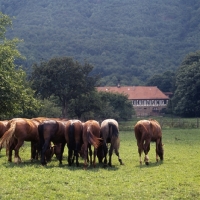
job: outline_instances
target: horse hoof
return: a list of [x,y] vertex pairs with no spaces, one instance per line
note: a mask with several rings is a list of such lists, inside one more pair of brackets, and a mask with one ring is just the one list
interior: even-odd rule
[[149,165],[149,162],[145,162],[146,165]]
[[106,168],[107,168],[107,164],[104,164],[103,167]]

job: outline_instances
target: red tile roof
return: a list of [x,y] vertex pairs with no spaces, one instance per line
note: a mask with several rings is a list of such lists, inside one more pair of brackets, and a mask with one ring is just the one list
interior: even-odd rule
[[97,91],[103,91],[117,93],[121,93],[127,95],[128,95],[128,99],[134,99],[132,100],[141,99],[169,99],[169,97],[167,96],[155,86],[128,86],[114,87],[110,87],[104,86],[106,87],[97,87]]

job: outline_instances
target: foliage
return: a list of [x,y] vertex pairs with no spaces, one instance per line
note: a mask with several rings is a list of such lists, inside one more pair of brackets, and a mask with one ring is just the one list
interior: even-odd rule
[[[48,98],[53,95],[57,97],[62,107],[62,117],[67,117],[69,110],[69,105],[72,104],[75,106],[75,101],[80,98],[81,99],[85,96],[89,95],[94,89],[95,84],[98,80],[98,76],[91,75],[91,73],[93,66],[86,62],[82,65],[78,62],[69,57],[63,57],[59,58],[53,58],[47,62],[43,61],[39,65],[35,64],[33,66],[33,71],[31,75],[32,87],[36,90],[36,94],[37,94],[43,98]],[[73,112],[77,114],[76,111]]]
[[140,168],[136,141],[134,137],[133,131],[120,131],[120,156],[125,164],[124,166],[120,166],[118,161],[117,156],[113,155],[113,168],[103,168],[101,165],[97,164],[96,168],[90,167],[86,170],[83,170],[83,160],[80,160],[80,167],[69,167],[67,164],[67,146],[65,148],[63,165],[60,166],[54,156],[52,163],[48,163],[47,167],[41,167],[40,162],[30,162],[30,147],[29,143],[25,143],[24,147],[20,152],[21,157],[24,162],[21,164],[8,163],[7,161],[5,149],[2,148],[0,160],[1,180],[3,184],[0,184],[0,198],[5,200],[12,199],[18,200],[35,199],[94,199],[98,200],[105,199],[141,199],[145,200],[162,199],[166,200],[175,199],[198,199],[200,195],[200,186],[199,167],[200,163],[199,156],[199,144],[200,138],[199,129],[171,129],[167,130],[163,130],[163,139],[165,154],[163,163],[156,163],[155,154],[155,144],[151,143],[151,149],[149,154],[150,162],[149,166],[142,165]]
[[52,118],[60,118],[62,115],[61,110],[62,110],[60,106],[59,106],[57,102],[58,102],[58,99],[52,96],[48,99],[40,100],[41,102],[41,107],[38,112],[37,115],[38,116],[40,116]]
[[153,76],[148,80],[146,85],[149,86],[156,86],[163,92],[173,92],[174,90],[174,85],[175,73],[170,71],[168,71],[164,72],[164,73],[160,75],[161,74],[157,74]]
[[184,60],[181,65],[177,71],[176,76],[176,88],[173,99],[172,100],[173,109],[175,113],[182,116],[191,117],[200,116],[200,92],[199,94],[200,86],[200,51],[197,51],[197,52],[189,54]]
[[1,38],[0,43],[0,98],[0,118],[6,118],[19,115],[25,117],[31,116],[35,114],[35,112],[39,107],[39,102],[33,97],[34,93],[31,89],[26,79],[26,73],[19,67],[15,66],[14,62],[16,58],[22,58],[22,57],[17,49],[17,44],[19,43],[19,39],[15,38],[12,40],[6,40],[5,35],[6,28],[12,24],[11,19],[7,16],[0,13],[0,34]]
[[99,116],[100,119],[113,118],[117,120],[127,120],[132,118],[133,112],[133,107],[130,101],[129,99],[128,101],[128,97],[122,94],[105,92],[99,92],[101,101],[101,109],[95,113],[97,114],[95,115]]
[[161,74],[166,71],[175,71],[180,64],[184,56],[199,49],[200,43],[199,35],[200,1],[196,0],[189,1],[185,0],[173,1],[175,0],[151,0],[151,3],[147,0],[140,1],[136,0],[111,1],[99,0],[59,0],[59,2],[52,0],[29,1],[23,0],[1,0],[0,5],[2,12],[11,16],[15,16],[12,29],[6,34],[10,39],[14,36],[25,40],[18,46],[20,51],[27,59],[23,61],[16,61],[25,67],[28,73],[31,73],[31,67],[33,63],[38,62],[42,59],[48,60],[56,56],[69,56],[81,62],[85,59],[94,65],[94,72],[102,74],[101,85],[108,85],[112,86],[117,84],[116,80],[121,79],[121,85],[141,85],[146,84],[146,80],[156,74]]

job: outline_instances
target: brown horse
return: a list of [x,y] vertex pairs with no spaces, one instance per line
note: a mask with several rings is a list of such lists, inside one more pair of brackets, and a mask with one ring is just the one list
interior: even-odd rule
[[149,119],[151,120],[142,120],[138,121],[134,127],[135,136],[137,141],[138,151],[140,159],[140,164],[142,164],[142,162],[141,155],[144,150],[145,157],[144,160],[147,166],[149,163],[148,153],[150,149],[150,142],[156,142],[156,160],[158,163],[158,157],[160,157],[160,160],[163,160],[163,155],[164,153],[162,141],[162,133],[161,128],[158,122],[155,120]]
[[[78,157],[79,157],[79,153],[81,149],[81,147],[83,143],[82,134],[83,136],[83,125],[81,121],[77,120],[69,120],[64,124],[66,124],[66,128],[65,137],[67,143],[68,151],[68,163],[70,167],[73,163],[74,161],[74,157],[75,155],[76,159],[76,166],[79,166]],[[74,155],[73,157],[73,153]]]
[[14,155],[15,161],[16,163],[21,162],[21,159],[19,155],[19,150],[22,145],[23,145],[24,141],[31,141],[31,160],[32,160],[35,154],[35,147],[36,145],[39,141],[38,133],[37,129],[39,122],[30,119],[20,118],[15,118],[11,120],[10,120],[7,125],[7,130],[2,137],[0,141],[0,147],[1,149],[4,145],[5,146],[9,153],[8,157],[8,161],[12,162],[12,150],[16,151],[15,152],[15,157]]
[[[85,169],[88,165],[88,148],[89,150],[89,155],[90,165],[94,164],[93,165],[94,167],[96,166],[96,162],[97,148],[101,145],[100,130],[100,126],[98,122],[94,120],[87,120],[83,125],[83,143],[82,148],[84,160],[84,167]],[[93,163],[92,160],[92,154],[91,145],[95,146],[94,147]]]
[[105,119],[101,124],[101,137],[103,140],[103,145],[101,145],[98,149],[97,156],[99,160],[100,164],[102,161],[104,157],[104,167],[108,166],[107,165],[107,161],[108,145],[110,142],[109,155],[109,161],[108,165],[111,166],[112,166],[111,160],[113,152],[114,149],[115,153],[118,157],[118,159],[121,165],[123,165],[122,159],[120,158],[119,153],[119,148],[120,144],[119,133],[118,123],[116,120],[112,119]]
[[2,120],[4,121],[0,121],[0,139],[6,131],[6,127],[8,123],[9,120]]
[[[2,137],[5,132],[6,132],[7,128],[6,126],[7,126],[9,120],[2,120],[4,121],[0,121],[0,139]],[[1,152],[1,148],[0,146],[0,150]]]
[[61,165],[62,163],[62,161],[64,149],[66,143],[65,136],[65,130],[66,130],[64,121],[58,120],[49,119],[44,121],[40,124],[39,123],[38,130],[40,143],[41,157],[41,164],[46,166],[47,162],[45,158],[45,153],[50,147],[51,142],[53,142],[57,147],[61,147],[57,150],[56,156],[60,163]]

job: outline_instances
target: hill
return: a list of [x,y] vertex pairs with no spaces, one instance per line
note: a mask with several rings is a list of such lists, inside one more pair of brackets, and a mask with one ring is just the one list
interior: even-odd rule
[[81,62],[85,59],[90,63],[94,65],[94,73],[102,73],[102,80],[101,85],[116,85],[119,79],[122,85],[133,85],[144,84],[152,75],[164,72],[170,70],[175,71],[182,61],[186,54],[198,50],[200,45],[199,31],[200,3],[198,0],[166,0],[139,0],[79,0],[11,0],[0,0],[0,8],[3,13],[15,18],[13,21],[13,29],[8,31],[7,38],[17,37],[25,41],[19,45],[20,52],[27,57],[26,61],[18,61],[18,63],[23,65],[29,73],[33,63],[49,59],[56,56],[69,56]]

